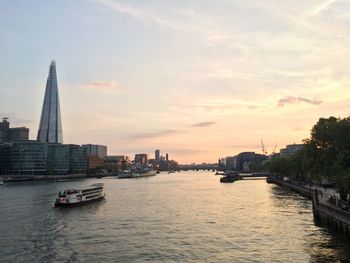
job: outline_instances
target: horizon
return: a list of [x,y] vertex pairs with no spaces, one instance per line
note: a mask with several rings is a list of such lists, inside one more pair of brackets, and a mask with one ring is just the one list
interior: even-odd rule
[[120,154],[132,156],[136,153],[147,153],[153,156],[156,149],[180,163],[212,163],[223,157],[232,156],[244,151],[261,152],[261,138],[270,154],[277,142],[279,150],[288,144],[299,143],[310,136],[310,130],[320,117],[348,116],[350,99],[346,94],[349,90],[350,78],[347,73],[350,63],[345,58],[349,56],[350,30],[350,5],[344,1],[287,1],[279,5],[271,1],[207,1],[200,3],[193,1],[161,3],[131,1],[125,2],[109,0],[72,1],[24,3],[16,1],[0,4],[1,55],[0,68],[3,73],[0,83],[2,94],[0,101],[1,117],[8,117],[12,126],[25,126],[30,128],[30,139],[36,139],[50,61],[56,61],[64,144],[100,144],[108,146],[108,155]]

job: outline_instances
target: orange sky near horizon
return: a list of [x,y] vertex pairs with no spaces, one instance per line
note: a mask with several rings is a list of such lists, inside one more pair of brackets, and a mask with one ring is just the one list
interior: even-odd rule
[[124,154],[133,158],[135,153],[148,153],[153,158],[155,149],[160,149],[162,154],[169,153],[170,158],[183,163],[217,162],[218,158],[235,155],[243,151],[261,152],[261,138],[268,152],[272,152],[277,143],[277,151],[287,144],[300,143],[309,136],[312,127],[320,117],[349,117],[350,64],[350,2],[339,0],[288,0],[281,2],[272,0],[232,1],[223,0],[209,1],[180,0],[171,2],[103,0],[80,0],[78,1],[40,2],[40,8],[25,2],[0,4],[0,43],[1,47],[0,111],[4,117],[10,117],[12,126],[26,126],[30,128],[30,139],[36,139],[49,64],[52,59],[56,60],[61,106],[64,142],[78,144],[90,143],[107,145],[109,154]]

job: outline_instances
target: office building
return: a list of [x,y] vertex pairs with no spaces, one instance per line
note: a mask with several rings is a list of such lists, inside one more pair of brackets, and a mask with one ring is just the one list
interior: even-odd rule
[[24,142],[17,142],[4,144],[0,146],[1,150],[0,149],[1,170],[2,174],[29,175],[39,175],[46,174],[47,170],[47,144],[34,141],[28,141]]
[[134,160],[136,164],[140,166],[144,166],[148,164],[148,154],[135,154],[135,158]]
[[60,105],[58,87],[57,81],[56,66],[54,61],[52,61],[49,68],[49,73],[47,81],[41,116],[37,139],[39,142],[54,143],[63,143],[62,126],[61,120]]
[[10,128],[10,124],[8,120],[8,118],[3,118],[2,122],[0,122],[0,143],[23,141],[29,140],[29,129],[25,127],[18,127]]
[[106,156],[104,159],[104,168],[110,171],[115,171],[122,170],[126,169],[126,164],[128,161],[128,157],[123,155],[116,155],[112,156]]
[[155,160],[159,162],[160,160],[160,150],[158,149],[156,150],[155,151]]
[[8,118],[3,118],[2,122],[0,122],[0,143],[3,143],[7,142],[7,134],[9,129],[9,125],[10,125],[8,121]]
[[102,159],[107,156],[107,146],[102,145],[86,144],[84,145],[82,145],[86,150],[87,155],[92,155],[97,156]]
[[70,171],[70,147],[69,145],[57,144],[48,144],[48,156],[47,160],[48,166],[48,173],[51,174],[68,174]]
[[254,163],[260,163],[266,160],[267,156],[261,154],[257,154],[254,152],[242,152],[235,156],[230,156],[226,157],[226,165],[225,165],[227,169],[235,170],[239,171],[248,172],[250,171],[250,165]]
[[3,144],[0,145],[0,170],[1,174],[12,175],[58,175],[80,173],[85,173],[87,169],[87,161],[86,150],[81,146],[75,145],[52,144],[35,141],[25,141],[23,142],[15,142]]
[[25,141],[29,139],[29,129],[25,127],[18,127],[14,128],[10,128],[8,132],[8,141],[10,142],[21,141]]
[[236,170],[237,168],[237,156],[227,156],[225,159],[225,164],[227,169],[232,170]]
[[85,148],[79,145],[69,144],[48,144],[47,168],[48,174],[68,174],[85,173],[87,169],[87,157]]
[[104,159],[99,157],[100,156],[94,155],[87,155],[87,169],[91,171],[91,170],[95,170],[100,168],[104,168]]
[[87,158],[86,149],[83,147],[79,145],[70,144],[69,147],[69,155],[70,161],[69,165],[70,169],[70,173],[82,173],[86,172],[87,168]]
[[294,154],[304,147],[304,145],[302,144],[294,144],[296,143],[288,145],[287,144],[286,148],[280,149],[280,156],[286,157],[290,156]]

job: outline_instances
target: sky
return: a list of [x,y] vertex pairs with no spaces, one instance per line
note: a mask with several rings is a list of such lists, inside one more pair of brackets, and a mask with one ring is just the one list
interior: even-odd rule
[[243,151],[261,152],[261,138],[269,153],[309,137],[310,130],[320,117],[346,117],[350,113],[350,1],[332,0],[176,0],[58,0],[48,1],[0,0],[0,117],[9,117],[12,126],[25,126],[30,128],[30,139],[36,139],[47,76],[51,59],[56,61],[61,108],[64,143],[81,144],[89,143],[108,145],[108,154],[124,154],[132,157],[136,153],[149,153],[153,158],[155,149],[160,149],[162,154],[169,153],[169,158],[184,163],[216,162],[219,157],[231,156]]

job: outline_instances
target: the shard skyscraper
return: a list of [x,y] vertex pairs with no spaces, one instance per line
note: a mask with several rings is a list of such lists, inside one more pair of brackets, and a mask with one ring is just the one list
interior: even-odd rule
[[47,81],[44,100],[42,110],[40,124],[38,132],[37,140],[41,142],[54,143],[63,143],[62,126],[61,121],[60,106],[58,88],[55,61],[52,61],[50,65],[48,78]]

